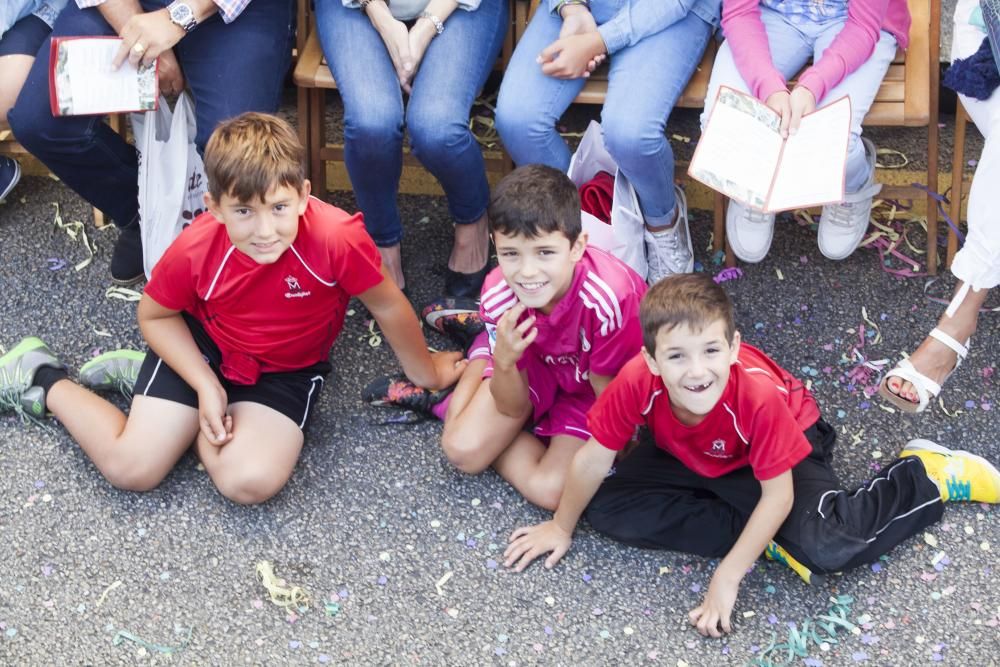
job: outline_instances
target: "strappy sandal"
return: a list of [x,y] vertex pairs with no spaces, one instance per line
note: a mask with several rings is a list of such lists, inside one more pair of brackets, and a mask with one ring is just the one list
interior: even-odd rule
[[[918,413],[924,411],[931,401],[939,395],[942,386],[918,371],[908,359],[902,359],[896,366],[886,374],[879,386],[879,394],[886,400],[904,412],[911,413]],[[938,328],[933,328],[928,336],[937,340],[955,352],[957,357],[955,366],[945,378],[944,382],[960,367],[968,352],[969,340],[963,345],[951,336]],[[911,384],[915,390],[919,400],[915,403],[893,392],[888,385],[888,380],[893,376]]]

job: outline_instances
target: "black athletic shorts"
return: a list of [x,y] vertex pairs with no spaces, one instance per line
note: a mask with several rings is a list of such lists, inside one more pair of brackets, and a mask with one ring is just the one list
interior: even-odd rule
[[[256,384],[250,385],[234,384],[220,373],[221,352],[199,322],[185,313],[184,319],[204,359],[210,366],[226,392],[230,404],[238,402],[251,402],[267,406],[288,417],[304,430],[331,367],[329,363],[324,361],[296,371],[262,373]],[[165,399],[198,409],[198,399],[196,391],[158,357],[152,350],[148,350],[135,384],[134,394]]]
[[19,55],[35,56],[52,30],[45,21],[35,15],[28,15],[17,21],[0,39],[0,56]]

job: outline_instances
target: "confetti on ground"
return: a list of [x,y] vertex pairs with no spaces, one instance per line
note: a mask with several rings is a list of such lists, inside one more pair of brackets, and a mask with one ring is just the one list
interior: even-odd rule
[[51,202],[55,209],[55,213],[53,223],[55,227],[66,232],[69,237],[75,241],[79,239],[87,253],[87,258],[78,263],[74,267],[75,271],[79,271],[91,264],[95,255],[96,249],[92,241],[88,238],[84,224],[78,221],[74,221],[67,223],[63,222],[58,202]]
[[447,571],[435,584],[436,591],[439,597],[443,597],[444,595],[443,586],[451,579],[453,575],[453,571]]
[[117,286],[110,286],[105,293],[105,297],[109,299],[115,299],[127,302],[138,302],[142,298],[142,293],[128,288]]
[[186,635],[180,645],[176,646],[170,646],[152,643],[147,641],[136,635],[126,630],[119,630],[115,635],[112,641],[113,646],[119,646],[125,641],[131,642],[145,649],[170,656],[181,651],[186,647],[190,640],[192,631],[190,628],[186,630]]
[[309,605],[309,596],[303,589],[297,586],[287,586],[284,580],[279,580],[274,573],[272,564],[268,561],[260,561],[256,567],[256,573],[261,583],[267,591],[270,599],[275,605],[282,607],[291,612],[292,607],[303,607]]
[[110,592],[116,589],[122,585],[122,581],[118,580],[106,587],[100,596],[96,604],[96,607],[101,607]]
[[[833,604],[827,613],[800,623],[788,623],[788,639],[782,643],[777,643],[777,633],[772,632],[772,639],[770,645],[758,653],[751,648],[751,652],[756,653],[755,657],[749,664],[756,667],[784,667],[794,665],[802,658],[804,664],[822,665],[818,660],[807,664],[810,642],[823,651],[828,651],[831,645],[839,643],[838,633],[846,631],[853,634],[860,634],[862,630],[848,620],[854,599],[850,596],[843,595],[830,599]],[[865,655],[862,651],[853,655]]]

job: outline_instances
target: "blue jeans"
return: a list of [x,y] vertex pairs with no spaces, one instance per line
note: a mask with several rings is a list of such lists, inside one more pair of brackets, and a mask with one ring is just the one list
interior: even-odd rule
[[[817,100],[817,108],[847,95],[851,101],[852,117],[846,167],[845,189],[847,193],[857,192],[866,184],[871,172],[860,137],[862,133],[862,122],[869,110],[883,78],[896,53],[897,45],[895,38],[888,32],[882,31],[869,59],[830,90],[822,100]],[[843,28],[846,19],[835,19],[821,23],[813,22],[793,25],[783,14],[761,5],[761,19],[766,31],[773,64],[786,80],[795,76],[810,60],[817,61]],[[720,87],[724,85],[749,94],[749,89],[736,67],[728,42],[724,42],[717,54],[710,79],[702,121],[704,128]]]
[[[202,151],[212,131],[219,122],[248,111],[274,112],[278,109],[282,87],[290,60],[295,14],[292,0],[254,0],[233,23],[226,25],[217,14],[207,20],[173,47],[195,102],[198,150]],[[101,116],[53,117],[50,110],[48,79],[50,40],[44,42],[17,101],[7,118],[17,140],[73,190],[123,227],[138,220],[138,163],[136,149],[104,123]],[[116,35],[96,8],[81,9],[70,1],[55,23],[52,35]],[[149,11],[165,7],[170,0],[141,0],[142,9]]]
[[317,27],[323,48],[344,104],[344,153],[346,167],[369,234],[378,246],[387,247],[400,243],[403,233],[396,197],[402,169],[403,127],[408,129],[414,154],[444,188],[452,218],[458,224],[474,223],[485,213],[490,196],[481,149],[468,127],[470,108],[497,59],[509,22],[508,0],[484,0],[476,11],[455,10],[447,20],[444,32],[431,41],[412,84],[413,92],[404,108],[403,94],[387,49],[366,15],[357,9],[345,8],[340,0],[319,0],[316,4]]
[[[710,25],[694,14],[688,14],[684,19],[611,56],[608,89],[602,113],[605,146],[635,188],[646,221],[655,226],[669,223],[675,204],[673,151],[663,132],[668,117],[700,60],[712,30]],[[513,55],[500,90],[496,120],[498,130],[505,146],[516,164],[542,163],[564,171],[568,169],[571,155],[566,143],[556,130],[556,123],[585,84],[585,79],[563,80],[544,75],[535,57],[557,38],[562,25],[562,19],[549,13],[543,6],[535,14]],[[598,13],[594,16],[599,24],[609,18]]]

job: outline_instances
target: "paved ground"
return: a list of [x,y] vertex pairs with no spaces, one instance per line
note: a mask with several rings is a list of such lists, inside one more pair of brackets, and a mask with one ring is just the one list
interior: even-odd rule
[[[724,641],[701,639],[683,620],[708,583],[714,564],[697,557],[619,547],[583,528],[569,556],[554,570],[511,575],[496,563],[510,529],[543,518],[493,473],[468,478],[448,468],[437,446],[439,424],[376,426],[388,413],[365,408],[357,398],[363,384],[395,366],[387,346],[372,348],[361,313],[351,316],[333,352],[334,374],[320,403],[302,460],[288,488],[263,507],[237,507],[217,494],[192,455],[185,458],[159,489],[143,495],[112,490],[56,423],[49,431],[0,418],[0,664],[164,664],[168,647],[184,647],[171,660],[178,664],[634,664],[745,665],[808,620],[828,612],[836,595],[858,634],[842,632],[827,651],[810,641],[802,665],[909,664],[997,665],[1000,654],[1000,589],[997,585],[1000,513],[982,505],[949,507],[943,523],[900,546],[883,561],[834,579],[826,588],[809,588],[782,566],[763,562],[747,576],[737,608],[735,632]],[[849,483],[858,483],[913,436],[928,437],[999,460],[996,362],[1000,348],[996,314],[985,315],[968,361],[947,387],[944,404],[917,418],[891,413],[846,384],[865,311],[883,338],[867,337],[859,353],[871,359],[896,358],[929,331],[942,308],[924,295],[924,279],[896,279],[881,270],[875,252],[863,249],[841,264],[822,260],[813,232],[785,219],[768,260],[725,284],[738,304],[738,323],[748,340],[764,347],[788,368],[809,376],[826,416],[841,432],[836,468]],[[63,186],[47,178],[28,178],[0,209],[0,344],[9,348],[25,335],[40,334],[75,368],[100,350],[139,343],[132,304],[106,298],[108,257],[116,231],[90,232],[99,250],[94,264],[76,273],[83,247],[52,227],[53,202],[60,202],[64,220],[90,219],[86,206]],[[403,197],[407,222],[406,266],[418,304],[433,295],[447,251],[445,204],[435,198]],[[311,599],[292,615],[269,602],[254,567],[269,559],[279,576],[307,591]],[[701,217],[694,224],[699,260],[718,272],[707,252],[709,222]],[[943,278],[926,290],[931,296],[951,293],[952,280]],[[350,196],[338,195],[336,202],[353,208]],[[160,646],[141,647],[129,635]]]

